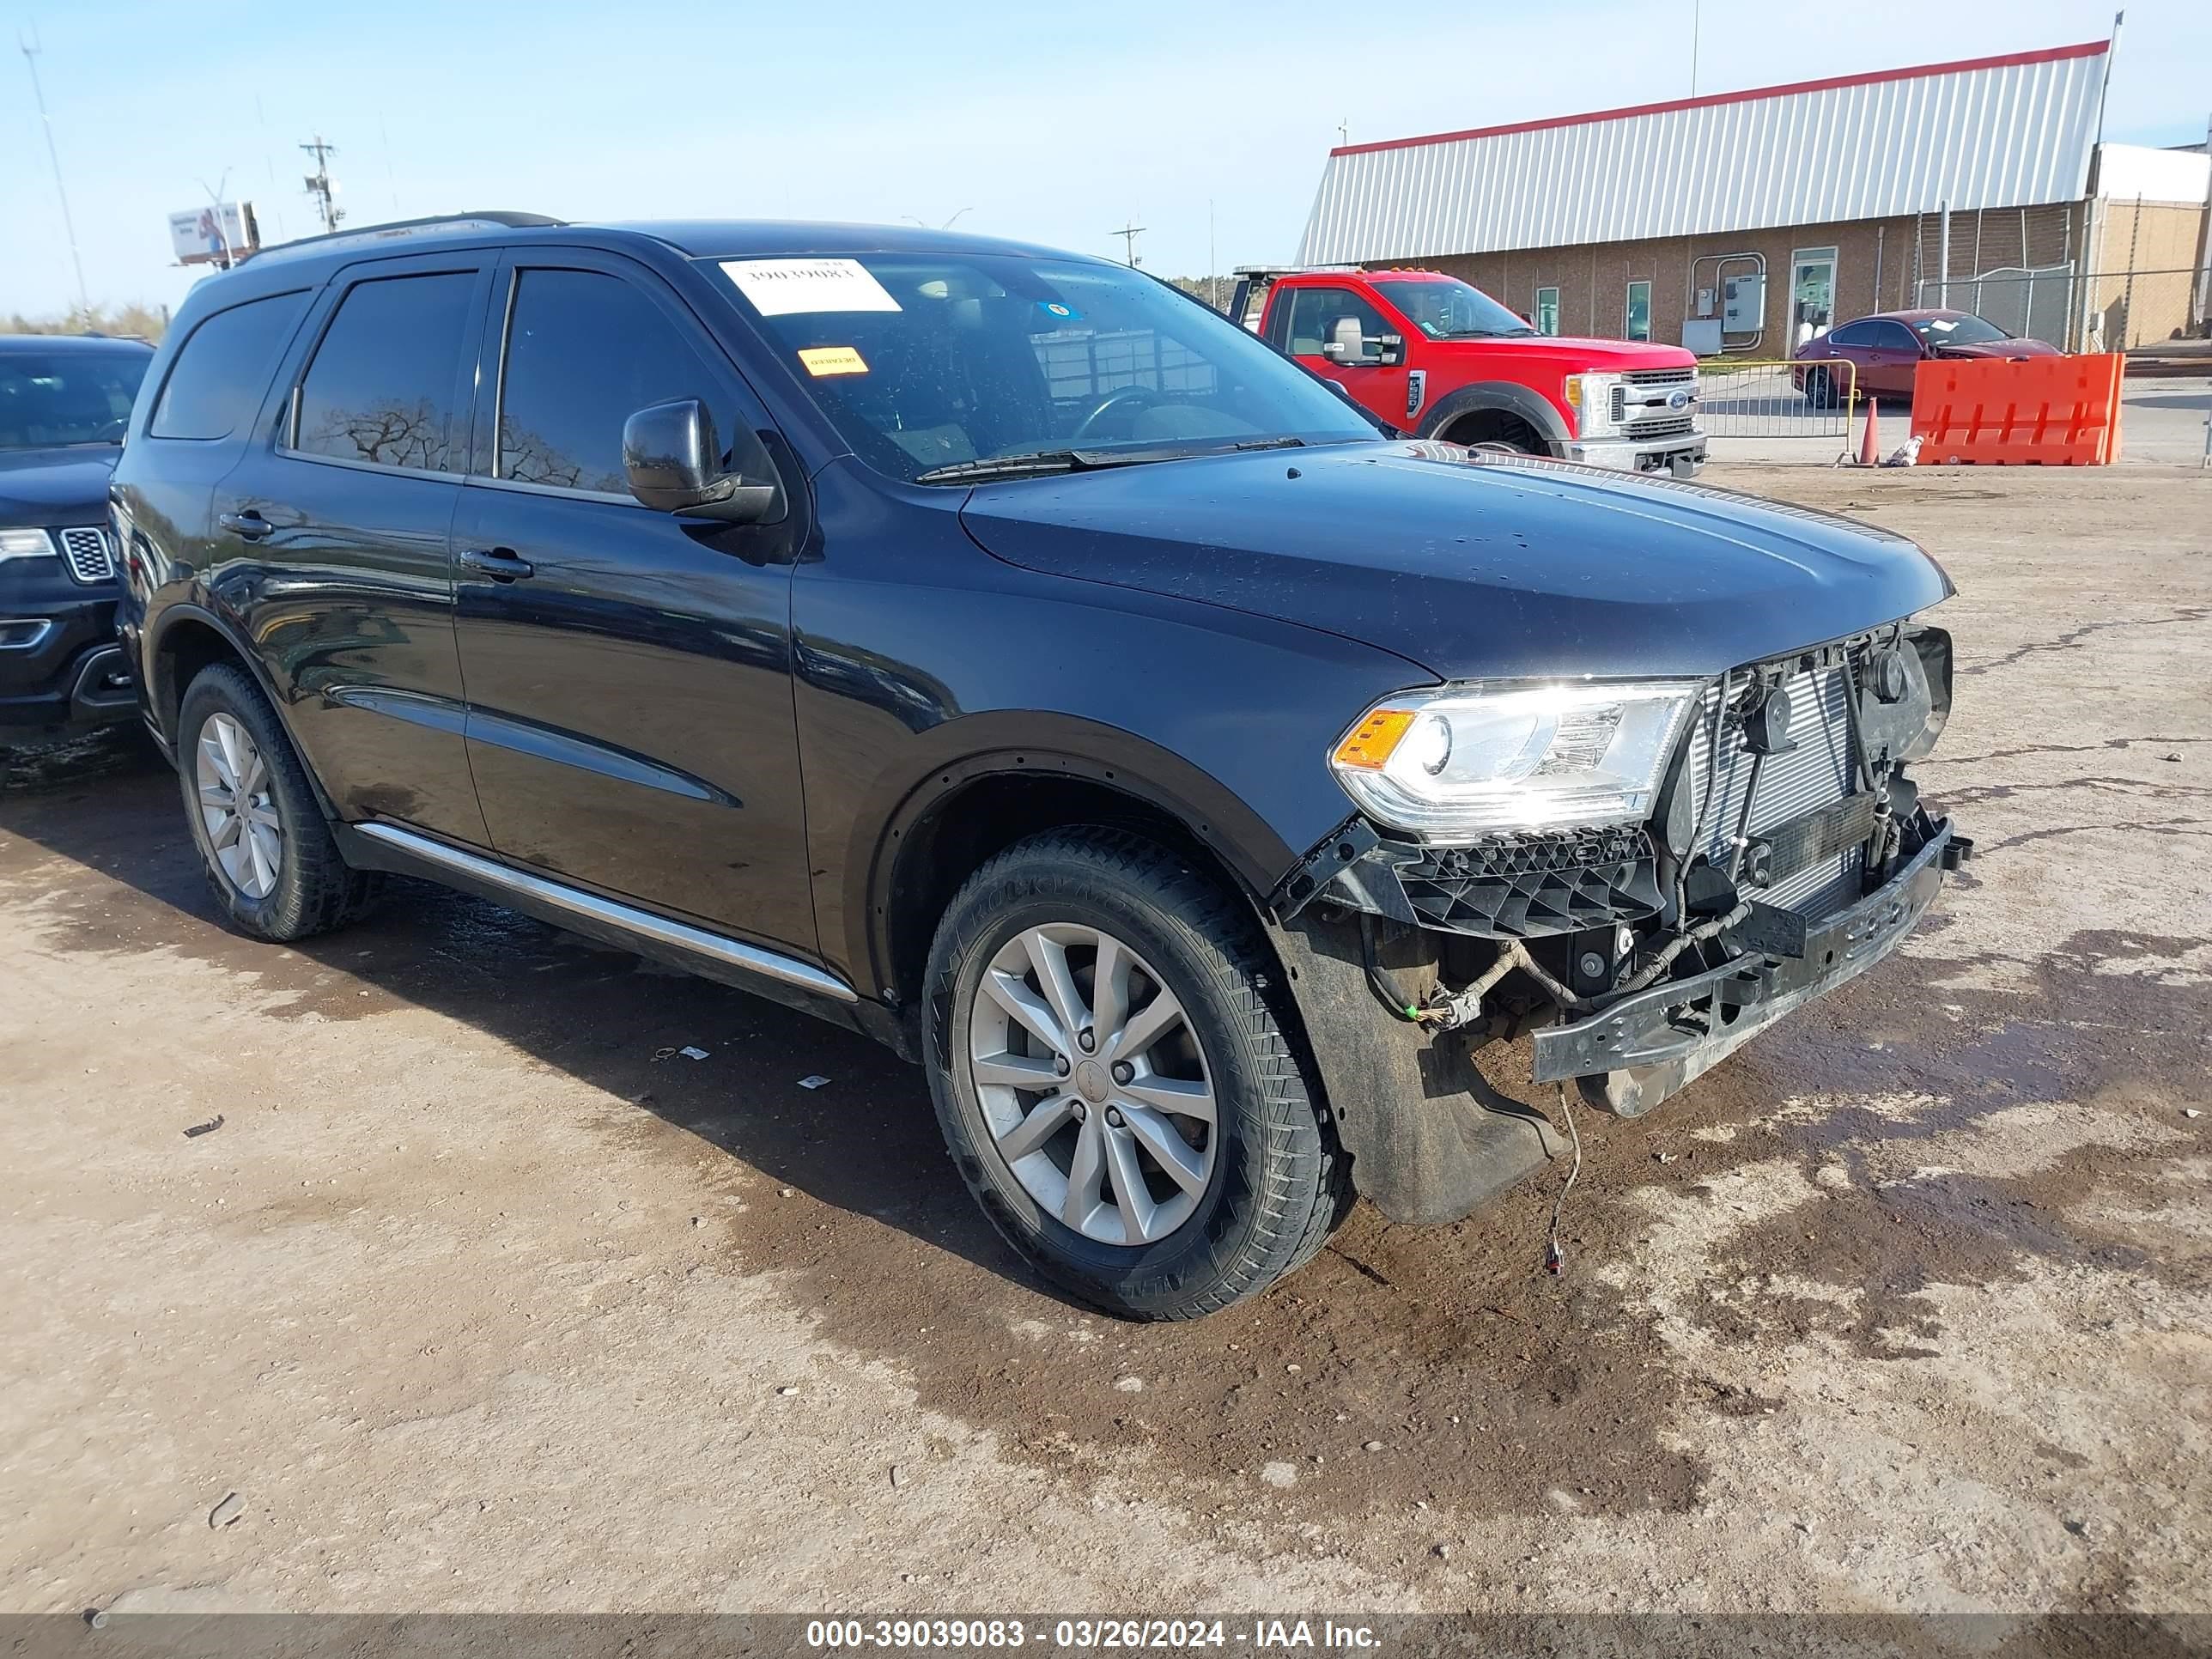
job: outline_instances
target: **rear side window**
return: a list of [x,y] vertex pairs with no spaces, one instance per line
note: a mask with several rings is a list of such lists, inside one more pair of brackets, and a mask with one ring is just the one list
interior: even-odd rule
[[628,496],[622,432],[629,416],[650,405],[686,398],[706,403],[725,445],[740,437],[718,378],[662,311],[629,283],[614,276],[583,270],[532,269],[520,271],[510,316],[501,392],[495,476],[513,481]]
[[151,437],[205,440],[225,438],[250,420],[261,398],[273,368],[310,301],[305,290],[254,301],[221,311],[204,319],[186,339],[170,370],[146,429]]
[[376,278],[356,284],[343,297],[301,382],[293,447],[307,453],[424,471],[454,471],[466,430],[453,410],[462,346],[477,278],[473,272]]

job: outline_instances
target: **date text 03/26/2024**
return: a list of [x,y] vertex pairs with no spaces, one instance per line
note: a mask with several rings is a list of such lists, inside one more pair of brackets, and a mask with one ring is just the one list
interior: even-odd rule
[[1050,1650],[1124,1650],[1243,1648],[1261,1651],[1310,1650],[1372,1650],[1381,1645],[1376,1632],[1368,1626],[1303,1620],[1256,1619],[1240,1626],[1218,1619],[1064,1619],[1033,1627],[1024,1619],[832,1620],[810,1620],[805,1635],[808,1647],[818,1650],[973,1650],[1037,1647]]

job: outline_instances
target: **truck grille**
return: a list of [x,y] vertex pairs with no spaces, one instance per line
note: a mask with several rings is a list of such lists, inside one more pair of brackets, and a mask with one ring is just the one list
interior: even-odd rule
[[1695,429],[1695,416],[1682,414],[1632,420],[1624,428],[1626,435],[1632,439],[1642,440],[1692,434]]
[[[1796,747],[1766,757],[1748,821],[1747,834],[1757,835],[1844,799],[1851,791],[1854,775],[1845,670],[1838,664],[1797,674],[1786,683],[1791,709],[1790,736]],[[1713,810],[1702,818],[1715,714],[1722,692],[1717,685],[1707,689],[1690,742],[1686,773],[1692,784],[1692,821],[1705,823],[1704,854],[1723,868],[1729,863],[1755,758],[1724,734],[1715,780]],[[1857,895],[1864,848],[1856,844],[1784,876],[1755,895],[1765,902],[1817,916]]]
[[113,568],[106,532],[99,527],[70,527],[54,532],[69,573],[75,580],[82,584],[95,584],[112,580]]
[[1620,378],[1625,384],[1637,386],[1686,385],[1695,388],[1698,371],[1692,368],[1673,368],[1660,369],[1624,372]]

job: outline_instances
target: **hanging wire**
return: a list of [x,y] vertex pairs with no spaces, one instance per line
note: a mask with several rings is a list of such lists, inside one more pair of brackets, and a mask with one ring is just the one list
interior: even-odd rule
[[1564,1253],[1559,1235],[1562,1212],[1578,1176],[1583,1158],[1578,1131],[1564,1080],[1559,1085],[1560,1109],[1565,1119],[1574,1156],[1568,1177],[1556,1198],[1549,1221],[1545,1262],[1547,1270],[1556,1277],[1564,1275]]

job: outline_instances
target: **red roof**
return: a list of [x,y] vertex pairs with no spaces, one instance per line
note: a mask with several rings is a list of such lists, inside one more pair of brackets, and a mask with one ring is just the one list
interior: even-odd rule
[[2110,40],[2100,40],[2076,45],[1811,81],[1611,109],[1592,112],[1333,148],[1332,156],[1360,154],[1506,135],[1883,82],[2101,55],[2110,50]]

